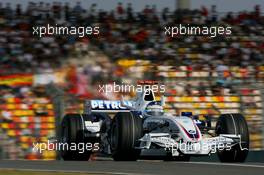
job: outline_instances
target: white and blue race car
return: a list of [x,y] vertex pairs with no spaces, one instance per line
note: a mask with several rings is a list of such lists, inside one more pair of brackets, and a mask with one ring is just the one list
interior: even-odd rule
[[[246,159],[249,148],[249,136],[248,127],[245,118],[240,114],[221,114],[216,123],[215,127],[211,127],[211,120],[209,119],[202,121],[197,119],[188,112],[183,113],[180,117],[164,112],[163,107],[165,105],[164,98],[160,101],[156,101],[154,94],[151,90],[147,90],[138,94],[135,101],[125,101],[89,100],[85,101],[83,114],[66,114],[62,121],[60,141],[64,144],[98,143],[96,151],[107,155],[111,155],[114,160],[119,161],[123,160],[127,161],[139,159],[143,155],[153,155],[158,152],[164,160],[175,160],[188,161],[191,156],[208,156],[213,153],[217,153],[221,162],[242,162]],[[90,156],[95,150],[88,149],[81,152],[77,150],[63,149],[60,156],[65,160],[88,160]],[[111,118],[109,114],[114,112],[116,114]]]

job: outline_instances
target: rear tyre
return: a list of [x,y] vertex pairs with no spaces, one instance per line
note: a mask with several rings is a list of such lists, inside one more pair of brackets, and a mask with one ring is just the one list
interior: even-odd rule
[[92,152],[90,151],[84,150],[83,154],[82,152],[81,154],[82,150],[71,150],[69,149],[71,144],[75,144],[78,149],[77,145],[81,143],[81,144],[85,144],[83,124],[82,118],[81,118],[80,114],[67,114],[63,119],[61,126],[61,142],[68,145],[68,149],[62,149],[61,147],[61,157],[66,161],[88,161],[90,156]]
[[221,162],[243,162],[245,161],[248,154],[249,146],[249,133],[247,123],[243,115],[239,114],[222,114],[219,118],[216,125],[216,133],[217,135],[224,134],[232,134],[241,135],[241,143],[234,146],[229,150],[218,150],[217,154]]
[[143,135],[142,119],[138,116],[134,116],[131,112],[120,112],[115,115],[111,127],[111,146],[112,156],[115,161],[134,161],[138,159],[140,155],[141,151],[140,149],[135,149],[135,147],[139,146],[140,142],[138,141]]

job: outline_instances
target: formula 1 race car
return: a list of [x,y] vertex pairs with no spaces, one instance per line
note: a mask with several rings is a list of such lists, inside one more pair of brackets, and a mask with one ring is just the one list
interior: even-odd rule
[[[164,112],[163,107],[165,105],[164,98],[160,101],[156,101],[154,94],[150,89],[138,94],[135,101],[125,101],[89,100],[85,101],[83,114],[68,114],[63,118],[61,126],[61,141],[65,144],[78,143],[99,143],[99,149],[95,151],[108,155],[111,155],[114,160],[119,161],[126,160],[124,161],[136,160],[140,158],[142,152],[151,153],[151,150],[158,150],[163,153],[164,160],[170,160],[189,161],[191,156],[207,156],[216,152],[221,162],[244,162],[247,156],[249,148],[249,136],[248,127],[245,118],[240,114],[221,114],[217,120],[214,128],[211,124],[211,119],[201,120],[197,119],[189,112],[182,113],[180,117]],[[76,150],[65,149],[61,151],[61,157],[65,160],[88,160],[90,156],[95,150],[87,150],[80,152]],[[112,112],[116,114],[112,117],[108,116]]]

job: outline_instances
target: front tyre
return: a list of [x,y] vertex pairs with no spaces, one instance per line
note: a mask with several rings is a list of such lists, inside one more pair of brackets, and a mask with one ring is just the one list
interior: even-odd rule
[[139,142],[138,139],[140,139],[143,135],[142,120],[139,116],[135,116],[130,112],[120,112],[115,115],[111,127],[111,144],[112,156],[115,161],[134,161],[138,159],[140,155],[141,151],[140,149],[135,149],[135,147],[139,146]]
[[218,150],[217,154],[221,162],[243,162],[245,161],[248,154],[249,146],[249,133],[247,124],[245,119],[243,115],[239,114],[222,114],[219,118],[216,125],[216,133],[217,135],[224,134],[232,134],[241,135],[241,141],[238,145],[232,146],[231,150]]
[[85,144],[84,133],[83,125],[84,125],[82,117],[80,114],[66,114],[62,121],[61,128],[61,142],[65,145],[67,143],[68,147],[64,146],[61,148],[61,156],[63,160],[70,161],[88,161],[90,156],[92,152],[90,151],[84,150],[84,152],[81,151],[77,149],[73,150],[69,149],[72,144],[78,145],[79,144]]

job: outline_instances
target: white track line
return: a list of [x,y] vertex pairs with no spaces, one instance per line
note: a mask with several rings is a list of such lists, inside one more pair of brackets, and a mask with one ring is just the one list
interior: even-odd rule
[[225,166],[232,166],[241,167],[245,167],[260,168],[264,168],[264,165],[259,165],[247,164],[243,164],[227,163],[222,163],[206,162],[174,162],[176,163],[180,163],[191,164],[195,164],[200,165],[198,164],[203,165],[210,165]]
[[25,171],[36,172],[51,172],[68,173],[75,173],[92,174],[103,174],[120,175],[151,175],[149,174],[132,173],[119,172],[115,172],[101,171],[79,171],[63,170],[59,170],[61,169],[56,170],[52,170],[36,169],[28,169],[24,168],[26,169],[20,168],[0,168],[0,172],[2,170],[21,171]]

